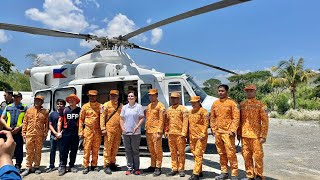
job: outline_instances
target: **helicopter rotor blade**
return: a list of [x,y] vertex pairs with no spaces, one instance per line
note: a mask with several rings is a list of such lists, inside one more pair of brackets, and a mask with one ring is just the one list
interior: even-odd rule
[[0,29],[15,31],[19,32],[23,32],[31,34],[45,35],[47,36],[60,37],[71,38],[84,39],[88,40],[89,39],[94,39],[92,38],[96,37],[88,34],[82,34],[72,33],[60,31],[34,27],[26,26],[11,24],[4,23],[0,23]]
[[210,4],[193,10],[185,12],[181,14],[168,18],[150,25],[144,27],[132,32],[120,37],[123,40],[127,40],[133,37],[145,32],[156,28],[162,26],[181,20],[194,16],[212,11],[224,8],[230,6],[249,1],[251,0],[221,0],[221,1]]
[[193,62],[203,65],[216,69],[226,72],[237,75],[238,74],[234,72],[230,70],[229,70],[216,66],[203,62],[196,60],[184,57],[177,55],[172,54],[165,52],[160,51],[148,48],[136,45],[134,45],[133,48],[144,50],[151,52],[157,53],[170,56],[182,59]]

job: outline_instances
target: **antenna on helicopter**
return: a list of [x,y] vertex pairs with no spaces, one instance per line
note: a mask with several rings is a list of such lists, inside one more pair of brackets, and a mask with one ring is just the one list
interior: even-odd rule
[[0,29],[22,32],[33,34],[43,35],[57,37],[72,38],[83,39],[87,41],[98,41],[99,43],[96,47],[81,56],[107,49],[113,49],[117,47],[132,48],[144,50],[151,52],[162,54],[186,60],[200,64],[223,71],[231,73],[236,74],[235,72],[216,66],[207,63],[192,59],[152,49],[139,46],[127,41],[131,38],[147,31],[175,22],[205,13],[224,8],[245,2],[249,1],[251,0],[222,0],[196,9],[194,9],[163,20],[149,25],[127,34],[123,36],[109,38],[107,37],[100,37],[93,35],[87,34],[73,33],[54,30],[26,26],[11,24],[4,23],[0,23]]

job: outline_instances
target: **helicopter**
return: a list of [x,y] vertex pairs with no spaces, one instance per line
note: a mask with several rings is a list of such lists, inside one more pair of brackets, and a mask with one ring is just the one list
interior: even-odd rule
[[56,99],[63,99],[70,94],[76,94],[80,99],[80,106],[88,102],[87,91],[91,89],[99,90],[98,102],[103,103],[107,101],[110,90],[115,89],[119,90],[120,94],[119,101],[125,103],[127,90],[133,90],[137,92],[138,96],[137,100],[142,106],[146,107],[150,102],[148,96],[148,90],[152,88],[158,89],[158,98],[166,107],[170,106],[170,102],[169,98],[171,92],[180,92],[181,96],[180,103],[191,110],[191,104],[189,100],[191,96],[200,96],[202,106],[209,111],[212,104],[217,98],[208,95],[196,84],[191,76],[181,73],[165,73],[140,67],[135,62],[123,49],[138,49],[174,57],[199,64],[216,69],[233,74],[237,74],[230,70],[210,64],[193,59],[149,48],[145,47],[129,42],[129,39],[156,28],[188,18],[209,12],[246,2],[251,0],[223,0],[179,14],[136,30],[127,34],[116,37],[99,37],[94,35],[88,34],[73,33],[41,28],[4,23],[0,23],[0,29],[21,32],[38,35],[53,36],[53,37],[82,39],[88,41],[97,41],[98,45],[69,64],[49,66],[35,67],[25,70],[25,74],[29,75],[32,92],[34,96],[41,95],[45,97],[43,106],[51,111],[56,111]]

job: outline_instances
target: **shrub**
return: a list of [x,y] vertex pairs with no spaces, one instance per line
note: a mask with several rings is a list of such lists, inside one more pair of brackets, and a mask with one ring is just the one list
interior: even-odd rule
[[276,111],[272,111],[267,115],[271,118],[278,118],[279,116],[278,112]]
[[301,120],[316,120],[320,121],[320,111],[314,110],[305,110],[303,109],[299,110],[295,110],[291,109],[289,110],[285,113],[285,117],[290,119]]

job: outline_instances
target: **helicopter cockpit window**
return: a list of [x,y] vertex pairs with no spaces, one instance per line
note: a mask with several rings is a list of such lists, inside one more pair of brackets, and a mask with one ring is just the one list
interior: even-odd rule
[[187,106],[191,106],[191,103],[189,102],[190,100],[190,95],[186,89],[187,88],[183,87],[184,101],[185,104],[183,105]]
[[63,89],[59,89],[55,90],[53,98],[53,105],[54,103],[53,109],[56,110],[56,103],[57,99],[61,99],[65,100],[68,95],[72,94],[76,94],[76,89],[74,88],[61,88]]
[[51,102],[52,92],[49,90],[45,90],[47,91],[40,91],[35,94],[35,97],[39,95],[43,96],[45,98],[44,101],[43,105],[42,105],[44,108],[49,110],[50,112],[51,110]]
[[148,94],[149,89],[152,89],[152,85],[150,84],[142,84],[140,85],[141,101],[141,105],[143,106],[147,106],[150,102]]
[[200,97],[202,103],[205,98],[206,98],[207,94],[202,90],[203,89],[199,87],[190,76],[189,78],[188,76],[187,81],[191,87],[193,91],[194,91],[197,96],[201,96]]
[[[181,91],[182,93],[181,88],[181,83],[179,82],[169,82],[168,84],[169,96],[170,98],[170,94],[173,92],[180,92],[178,93],[182,94]],[[180,104],[182,104],[182,98],[180,98]],[[171,101],[169,101],[170,103],[171,106]]]

